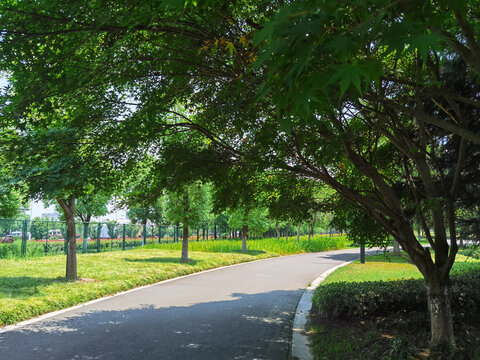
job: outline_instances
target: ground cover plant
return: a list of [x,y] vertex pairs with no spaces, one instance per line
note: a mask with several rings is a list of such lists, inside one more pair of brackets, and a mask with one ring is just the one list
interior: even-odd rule
[[64,308],[121,291],[171,278],[177,277],[212,268],[276,256],[276,254],[258,251],[251,251],[244,253],[217,253],[191,252],[191,260],[187,263],[180,262],[180,252],[176,250],[150,249],[141,248],[123,252],[116,252],[92,254],[78,254],[78,271],[80,279],[76,281],[68,281],[63,277],[65,269],[65,255],[60,255],[27,259],[9,259],[0,260],[0,326],[11,324],[48,312]]
[[[257,239],[248,240],[247,244],[248,250],[271,252],[281,255],[285,255],[308,252],[316,252],[342,249],[347,247],[349,243],[344,235],[331,236],[327,235],[314,235],[309,241],[307,236],[300,236],[298,243],[295,237],[289,237],[287,241],[284,237],[279,239],[275,238]],[[192,251],[221,252],[231,252],[240,251],[242,247],[242,241],[239,239],[230,239],[226,240],[190,241],[189,248]],[[148,247],[176,250],[181,249],[181,243],[170,243],[168,244],[160,244],[148,245]]]
[[365,265],[355,262],[332,273],[314,294],[312,313],[312,339],[316,359],[476,359],[480,359],[480,318],[477,313],[480,306],[480,290],[478,286],[480,279],[480,260],[460,254],[452,270],[450,295],[456,336],[456,348],[440,348],[432,347],[428,340],[430,328],[424,282],[418,269],[405,258],[380,255],[369,257]]
[[[345,236],[339,235],[330,236],[328,235],[314,235],[309,242],[308,236],[300,236],[298,243],[295,237],[290,237],[287,241],[284,237],[279,240],[272,238],[249,240],[248,245],[249,249],[276,253],[280,255],[285,255],[306,252],[315,252],[333,250],[345,248],[350,245]],[[190,238],[189,247],[192,251],[215,252],[226,252],[241,250],[241,240],[237,239],[213,240],[197,240],[195,236]],[[50,240],[46,241],[28,241],[26,248],[26,258],[48,255],[64,254],[65,244],[63,240]],[[123,249],[123,240],[118,238],[116,239],[101,239],[99,245],[96,238],[87,241],[87,253],[96,252],[115,251]],[[16,240],[10,243],[0,243],[0,259],[17,258],[21,256],[21,240]],[[173,238],[162,238],[159,242],[158,238],[146,237],[146,243],[149,247],[173,250],[181,250],[181,242],[174,242]],[[131,249],[137,247],[142,246],[142,238],[126,238],[125,243],[125,249]],[[77,253],[83,252],[83,240],[79,239],[76,243]]]

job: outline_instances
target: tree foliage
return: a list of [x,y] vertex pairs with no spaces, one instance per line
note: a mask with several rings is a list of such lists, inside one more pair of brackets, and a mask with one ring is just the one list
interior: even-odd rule
[[[253,209],[256,187],[252,181],[257,174],[290,172],[295,177],[327,184],[374,221],[399,242],[425,277],[431,306],[432,342],[454,342],[448,295],[448,277],[457,252],[455,209],[463,205],[459,200],[466,166],[476,160],[475,152],[467,152],[469,145],[480,143],[480,136],[474,124],[479,103],[477,87],[480,68],[478,37],[478,1],[409,1],[367,0],[278,2],[274,1],[194,2],[135,2],[126,0],[110,7],[86,0],[65,4],[59,0],[18,2],[7,0],[0,5],[2,36],[0,44],[0,64],[10,75],[13,87],[3,103],[2,112],[20,119],[32,110],[56,107],[52,100],[61,94],[61,104],[88,112],[78,101],[94,104],[95,116],[77,117],[84,124],[102,124],[104,132],[123,133],[106,152],[114,163],[122,165],[126,157],[149,153],[157,155],[168,175],[158,180],[163,186],[180,187],[192,180],[192,174],[206,175],[209,169],[223,169],[223,199]],[[455,62],[463,63],[472,92],[459,91],[445,75]],[[422,224],[434,254],[417,241],[411,223],[417,217]],[[442,154],[450,147],[452,166],[442,166]],[[197,146],[178,146],[187,139],[198,139]],[[430,213],[433,235],[428,225],[426,213]],[[144,149],[134,154],[128,152],[129,147]],[[175,159],[185,166],[174,169]],[[67,159],[77,153],[69,150]],[[210,166],[213,158],[218,167]]]

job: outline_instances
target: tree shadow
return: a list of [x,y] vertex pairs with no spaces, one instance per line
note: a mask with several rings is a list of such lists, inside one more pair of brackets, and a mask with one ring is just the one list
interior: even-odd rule
[[203,262],[203,260],[199,260],[189,259],[188,262],[182,262],[180,257],[152,257],[150,258],[139,259],[123,258],[124,261],[131,262],[153,263],[173,263],[189,265],[195,265],[201,262]]
[[7,277],[0,277],[0,298],[23,298],[27,297],[34,296],[41,293],[41,288],[52,284],[58,282],[66,281],[66,279],[61,277],[57,278],[53,278],[33,277],[23,276],[11,277],[5,276]]
[[231,250],[224,253],[232,253],[239,254],[250,255],[254,256],[264,254],[266,253],[266,251],[258,250],[251,250],[243,251],[240,249],[238,250]]
[[144,305],[128,302],[135,297],[125,299],[121,304],[127,308],[114,309],[120,303],[116,298],[82,308],[73,310],[59,316],[4,333],[0,333],[0,358],[12,360],[33,358],[37,360],[50,359],[176,359],[288,359],[291,333],[291,325],[295,310],[295,306],[304,289],[287,291],[282,290],[251,294],[231,293],[228,298],[220,301],[200,302],[184,306],[176,306],[148,304]]
[[[359,252],[351,253],[346,253],[326,252],[322,252],[320,256],[321,258],[325,258],[333,260],[346,261],[350,261],[355,260],[360,258],[360,250],[357,251]],[[377,255],[382,254],[385,252],[382,250],[377,249],[373,248],[375,249],[366,249],[367,262],[368,261],[370,261],[368,257],[371,255]]]

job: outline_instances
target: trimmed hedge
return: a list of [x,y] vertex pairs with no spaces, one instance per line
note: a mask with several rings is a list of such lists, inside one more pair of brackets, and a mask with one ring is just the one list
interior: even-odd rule
[[[424,280],[415,280],[411,279],[387,282],[337,283],[326,284],[318,287],[313,297],[312,315],[340,319],[364,319],[404,312],[427,312],[427,300],[426,289]],[[480,271],[478,267],[467,266],[461,272],[451,276],[451,297],[452,311],[456,316],[468,318],[478,318],[477,309],[480,310]]]

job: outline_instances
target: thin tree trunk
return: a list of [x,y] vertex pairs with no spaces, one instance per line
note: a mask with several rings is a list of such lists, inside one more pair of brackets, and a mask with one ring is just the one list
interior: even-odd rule
[[287,221],[287,225],[285,233],[286,242],[288,242],[288,238],[289,234],[290,223],[288,222]]
[[183,229],[182,249],[181,260],[181,262],[188,262],[188,244],[189,232],[188,227],[186,224],[188,219],[184,218]]
[[279,222],[277,219],[276,223],[276,227],[277,241],[281,240],[280,239],[280,231],[279,226]]
[[183,196],[183,209],[184,213],[183,217],[183,221],[182,228],[183,226],[182,247],[181,262],[188,262],[188,243],[189,237],[188,222],[188,218],[187,218],[189,211],[189,200],[188,191],[185,191],[184,195]]
[[246,218],[244,218],[244,220],[242,232],[242,252],[248,251],[247,250],[247,240],[248,226],[246,222]]
[[315,212],[313,216],[313,220],[311,224],[309,232],[308,240],[310,243],[311,237],[313,237],[314,228],[316,220],[317,213]]
[[300,233],[301,227],[301,223],[299,223],[297,227],[297,235],[296,242],[299,243]]
[[400,245],[397,240],[394,239],[393,242],[393,255],[396,256],[401,256],[400,247]]
[[74,215],[75,213],[75,199],[72,195],[66,202],[65,199],[57,199],[57,201],[61,207],[64,212],[66,222],[67,232],[67,249],[66,272],[66,279],[73,280],[77,279],[77,270],[76,247],[76,232]]

